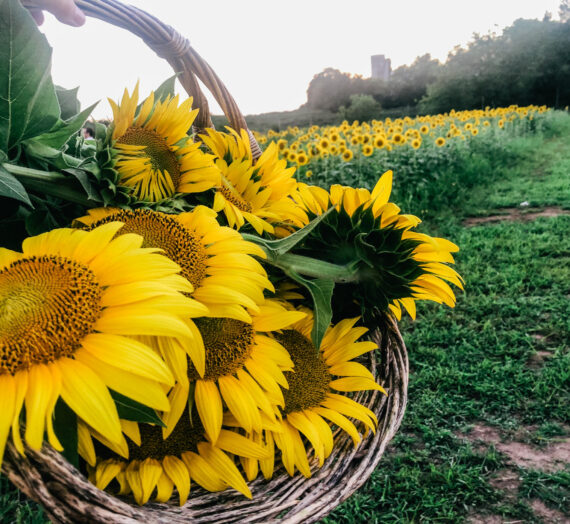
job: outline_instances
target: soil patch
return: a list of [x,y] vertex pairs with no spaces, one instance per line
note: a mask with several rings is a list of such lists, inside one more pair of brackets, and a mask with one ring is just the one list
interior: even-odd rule
[[540,217],[556,217],[562,215],[570,215],[570,210],[566,210],[559,206],[553,206],[544,208],[539,211],[531,211],[526,208],[525,209],[513,208],[505,208],[501,214],[492,215],[483,217],[471,217],[464,220],[464,225],[470,227],[486,223],[506,221],[520,221],[524,222],[533,220]]
[[491,444],[495,445],[496,449],[506,455],[514,465],[527,469],[534,469],[549,473],[562,470],[570,463],[570,438],[567,437],[557,442],[551,442],[544,447],[540,448],[516,441],[501,442],[501,437],[497,429],[488,426],[482,425],[475,425],[471,433],[462,436],[475,443],[483,443],[486,445],[475,449],[482,451]]
[[552,524],[570,524],[570,519],[563,514],[559,511],[548,507],[542,501],[538,499],[533,499],[530,504],[535,515],[541,518],[545,523]]
[[540,350],[530,356],[527,362],[527,366],[532,369],[539,369],[544,365],[546,361],[554,356],[552,352]]
[[503,469],[496,472],[489,481],[489,484],[496,489],[504,491],[506,496],[512,496],[516,498],[518,490],[521,484],[521,480],[517,472],[512,469]]
[[518,442],[496,443],[496,449],[506,454],[513,463],[522,468],[538,470],[549,473],[562,470],[570,463],[570,439],[566,438],[560,442],[550,443],[544,448],[539,449],[523,443]]
[[497,515],[490,514],[490,515],[473,514],[467,518],[466,522],[469,524],[501,524],[504,522],[503,518]]

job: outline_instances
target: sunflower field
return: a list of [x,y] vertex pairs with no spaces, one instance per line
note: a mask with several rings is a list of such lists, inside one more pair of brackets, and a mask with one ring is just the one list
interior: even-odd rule
[[456,200],[460,191],[480,182],[480,173],[488,170],[486,166],[477,165],[482,156],[492,158],[498,155],[502,159],[507,155],[506,146],[512,139],[539,133],[549,128],[549,110],[546,106],[510,107],[502,108],[487,108],[483,110],[453,111],[443,114],[349,123],[345,121],[339,126],[313,126],[302,129],[291,127],[281,132],[256,133],[257,140],[264,145],[275,142],[281,156],[296,168],[296,178],[301,182],[328,187],[332,184],[355,184],[369,188],[373,187],[378,170],[392,170],[396,175],[394,191],[396,200],[410,211],[425,217],[432,207],[440,207]]

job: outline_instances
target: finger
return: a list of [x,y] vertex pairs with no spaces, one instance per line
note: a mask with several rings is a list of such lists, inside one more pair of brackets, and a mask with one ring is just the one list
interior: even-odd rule
[[85,22],[85,15],[75,4],[74,0],[34,0],[34,6],[48,11],[54,15],[58,20],[69,25],[76,26],[82,26]]
[[41,26],[43,23],[45,18],[41,9],[32,8],[28,8],[31,15],[35,21],[38,26]]

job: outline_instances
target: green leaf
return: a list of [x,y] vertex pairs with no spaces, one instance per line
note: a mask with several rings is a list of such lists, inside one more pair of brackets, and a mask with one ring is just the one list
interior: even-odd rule
[[5,163],[1,166],[18,180],[27,189],[38,193],[39,194],[52,196],[87,207],[93,207],[93,202],[88,199],[83,190],[79,187],[76,179],[57,172],[44,171],[28,168],[22,166]]
[[60,117],[60,110],[54,86],[51,77],[51,49],[45,37],[40,31],[28,11],[16,0],[0,0],[0,150],[8,151],[22,141],[50,130]]
[[60,119],[67,120],[80,113],[80,103],[77,97],[78,87],[71,89],[66,89],[60,86],[55,86],[56,94],[61,112]]
[[195,401],[195,391],[196,383],[197,382],[193,381],[190,383],[189,390],[188,403],[187,408],[189,416],[190,421],[190,425],[193,426],[194,424],[193,420],[193,416]]
[[10,173],[0,164],[0,196],[3,196],[18,200],[27,204],[31,207],[33,207],[26,190],[20,181],[15,176]]
[[[179,74],[176,74],[164,81],[154,92],[154,102],[162,101],[169,96],[173,97],[175,94],[175,81]],[[135,114],[138,114],[141,108],[144,101],[137,106]]]
[[35,236],[48,231],[57,227],[57,224],[48,209],[36,209],[25,218],[25,225],[27,233],[31,236]]
[[316,226],[331,213],[334,207],[331,207],[328,211],[314,219],[308,225],[292,234],[287,237],[277,240],[267,240],[251,234],[241,234],[244,239],[258,244],[265,248],[272,255],[277,256],[285,254],[307,237]]
[[158,425],[165,427],[165,425],[162,420],[158,417],[156,411],[149,407],[139,403],[121,394],[111,390],[111,395],[116,405],[118,413],[120,418],[127,420]]
[[50,131],[32,139],[35,142],[57,149],[62,148],[71,137],[75,134],[83,127],[86,120],[98,103],[96,103],[85,109],[85,110],[66,121],[60,120]]
[[60,149],[52,147],[41,142],[39,137],[27,140],[23,146],[27,156],[40,161],[44,160],[48,160],[50,164],[59,169],[63,169],[77,167],[82,163],[82,160],[66,154],[61,151]]
[[63,448],[62,454],[67,460],[71,464],[76,467],[79,465],[78,444],[77,415],[71,410],[63,400],[59,398],[55,407],[54,414],[54,431]]
[[313,300],[314,320],[313,330],[311,334],[312,342],[318,350],[327,329],[330,325],[332,318],[332,297],[335,285],[334,281],[319,279],[311,280],[303,278],[297,273],[293,271],[288,271],[288,276],[308,289]]
[[64,170],[64,173],[68,173],[75,177],[78,180],[85,191],[89,200],[100,201],[101,199],[99,194],[91,182],[88,174],[85,170],[81,169],[68,168]]

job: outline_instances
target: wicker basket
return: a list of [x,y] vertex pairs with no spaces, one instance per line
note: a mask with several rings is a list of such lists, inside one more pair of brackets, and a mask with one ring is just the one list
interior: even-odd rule
[[[140,507],[105,493],[88,482],[84,476],[46,443],[40,452],[27,449],[25,459],[18,454],[11,443],[7,446],[3,469],[10,481],[29,497],[41,504],[52,521],[64,523],[119,523],[252,522],[311,523],[323,518],[361,486],[374,471],[386,447],[401,423],[407,402],[408,360],[405,346],[396,323],[390,316],[380,317],[376,326],[371,326],[371,337],[381,349],[368,355],[362,360],[388,392],[388,397],[373,391],[362,392],[353,398],[377,414],[379,424],[377,433],[367,436],[355,450],[350,436],[338,429],[334,432],[336,447],[321,469],[315,459],[310,461],[313,476],[307,479],[298,474],[291,479],[282,466],[278,466],[271,482],[259,477],[249,485],[254,498],[250,501],[234,491],[211,493],[193,485],[192,492],[185,506],[152,503]],[[128,30],[140,37],[161,57],[169,62],[188,94],[194,97],[194,106],[200,109],[195,125],[197,129],[213,127],[207,101],[197,82],[197,77],[214,96],[234,129],[248,129],[245,120],[233,98],[211,68],[178,32],[140,9],[111,0],[76,0],[76,4],[87,14]],[[262,152],[250,132],[253,156],[258,157]]]

